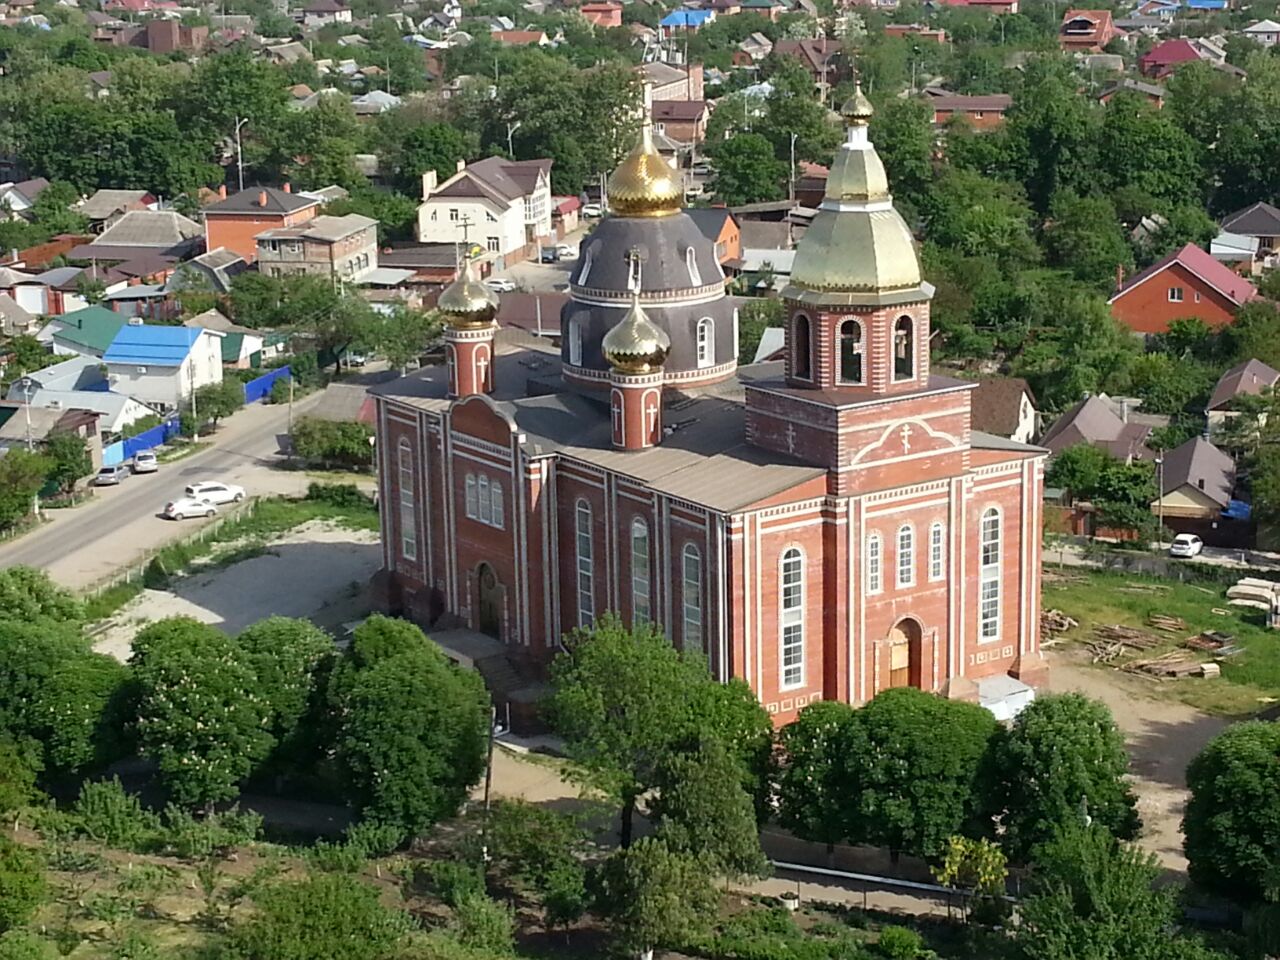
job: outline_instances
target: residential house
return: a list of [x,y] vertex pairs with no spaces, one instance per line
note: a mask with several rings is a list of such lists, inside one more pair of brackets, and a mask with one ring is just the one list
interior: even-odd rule
[[928,97],[929,106],[933,111],[933,123],[939,127],[946,124],[956,117],[964,117],[975,130],[989,130],[1002,126],[1006,112],[1012,104],[1012,96],[1005,94],[965,95],[946,92],[946,94]]
[[739,265],[742,254],[741,227],[738,221],[727,207],[713,206],[715,207],[686,208],[684,212],[691,217],[704,236],[715,244],[715,253],[718,261],[722,267]]
[[76,209],[78,213],[89,221],[90,229],[95,233],[99,233],[112,225],[127,212],[148,209],[156,203],[156,198],[147,190],[130,190],[100,189],[77,205]]
[[390,267],[414,271],[408,283],[420,288],[438,291],[458,277],[458,249],[454,242],[443,243],[407,244],[401,243],[380,251],[379,258],[381,267]]
[[685,100],[674,101],[652,101],[652,118],[656,131],[684,144],[700,144],[705,140],[706,130],[710,115],[710,106],[707,101]]
[[297,40],[268,47],[262,50],[262,56],[269,62],[283,66],[287,66],[302,60],[313,60],[312,55],[307,45]]
[[1273,20],[1266,19],[1245,27],[1242,31],[1244,36],[1264,47],[1271,47],[1280,42],[1280,24]]
[[1211,240],[1209,249],[1210,255],[1241,275],[1250,276],[1255,275],[1259,270],[1259,262],[1265,259],[1261,252],[1258,238],[1224,231]]
[[1143,97],[1158,109],[1162,108],[1164,104],[1164,99],[1167,94],[1165,88],[1159,85],[1130,78],[1123,78],[1105,86],[1098,96],[1098,100],[1103,103],[1109,103],[1120,92],[1130,92]]
[[681,8],[672,11],[664,16],[659,23],[660,34],[665,38],[669,38],[679,33],[696,32],[706,25],[714,21],[716,15],[714,10],[690,9]]
[[1167,332],[1171,320],[1196,317],[1215,329],[1230,323],[1239,307],[1257,296],[1257,288],[1194,244],[1188,244],[1121,283],[1109,301],[1114,316],[1136,333],[1153,334]]
[[327,385],[315,402],[308,408],[307,417],[314,419],[331,422],[348,423],[364,423],[370,426],[374,426],[374,401],[365,384],[332,383]]
[[373,90],[351,98],[352,109],[359,116],[371,116],[380,114],[392,109],[396,109],[404,104],[402,98],[381,90]]
[[43,177],[0,184],[0,214],[7,213],[11,219],[26,215],[33,207],[37,198],[49,185],[49,181]]
[[[1227,58],[1224,39],[1220,37],[1215,38],[1203,37],[1194,37],[1188,41],[1199,54],[1201,58],[1219,66],[1231,66],[1225,63]],[[1239,75],[1243,75],[1243,71],[1239,71]]]
[[113,75],[111,70],[91,71],[87,75],[89,96],[93,99],[101,99],[109,96]]
[[1136,16],[1155,18],[1167,22],[1173,21],[1181,9],[1181,0],[1143,0],[1133,11]]
[[174,211],[133,210],[123,214],[88,245],[76,248],[72,253],[72,258],[80,260],[102,260],[122,262],[144,253],[163,253],[179,259],[197,252],[204,232],[200,224]]
[[1019,0],[967,0],[966,6],[986,11],[994,15],[1017,14],[1020,9]]
[[1100,448],[1115,458],[1127,462],[1134,460],[1153,460],[1156,454],[1146,445],[1152,429],[1149,424],[1132,421],[1128,414],[1128,407],[1124,405],[1118,414],[1105,395],[1088,396],[1060,416],[1045,432],[1038,444],[1056,454],[1070,447],[1084,443]]
[[[285,344],[280,338],[233,323],[216,309],[210,309],[184,321],[184,326],[209,330],[222,334],[222,356],[224,366],[244,369],[258,365],[265,356],[279,354]],[[268,344],[269,339],[274,342]]]
[[509,47],[524,47],[531,46],[546,47],[551,46],[552,42],[545,32],[540,30],[499,30],[491,33],[491,37],[501,45]]
[[235,277],[249,269],[249,264],[238,254],[225,248],[220,247],[181,263],[166,283],[166,292],[179,294],[183,289],[206,290],[221,294],[228,294]]
[[85,409],[40,407],[17,400],[0,401],[0,452],[26,448],[29,444],[42,445],[55,433],[70,433],[83,438],[93,471],[102,466],[102,441],[99,430],[99,416],[95,411]]
[[112,275],[111,271],[98,264],[87,268],[71,266],[52,268],[33,276],[30,280],[17,284],[14,289],[14,299],[25,309],[38,314],[53,317],[80,310],[88,306],[87,289],[91,284],[101,283],[101,293],[108,294],[127,285],[126,278]]
[[282,189],[263,187],[248,188],[205,208],[205,232],[207,249],[225,248],[251,264],[257,257],[257,236],[267,230],[292,228],[303,225],[318,214],[320,206],[319,200],[292,193],[288,185]]
[[1264,258],[1280,249],[1280,209],[1266,202],[1260,201],[1225,216],[1221,222],[1222,229],[1227,233],[1256,238],[1259,256]]
[[971,429],[999,436],[1021,443],[1030,443],[1039,430],[1039,418],[1034,395],[1024,378],[983,378],[972,392]]
[[1211,433],[1219,431],[1228,421],[1239,415],[1234,408],[1237,399],[1243,396],[1257,396],[1268,390],[1273,390],[1280,379],[1280,372],[1259,360],[1251,359],[1238,364],[1224,373],[1216,383],[1206,407],[1207,420]]
[[[1202,525],[1215,526],[1231,502],[1236,474],[1234,459],[1202,436],[1197,436],[1164,453],[1158,462],[1157,477],[1159,496],[1151,502],[1151,511],[1173,529],[1183,532],[1202,533]],[[1178,521],[1195,521],[1189,525]]]
[[[74,355],[62,361],[25,375],[32,389],[45,389],[61,391],[106,390],[106,379],[100,358],[81,355]],[[22,399],[23,387],[16,383],[11,383],[7,397],[10,401]]]
[[815,85],[823,95],[840,80],[842,57],[842,44],[839,40],[820,39],[779,39],[774,46],[774,53],[779,56],[795,58],[809,72]]
[[[734,56],[734,65],[749,65],[757,63],[768,57],[773,48],[773,43],[764,33],[754,32],[740,42]],[[745,61],[739,63],[739,55],[745,57]]]
[[1227,0],[1185,0],[1186,8],[1188,14],[1193,16],[1203,14],[1209,14],[1222,12],[1228,9]]
[[607,29],[621,27],[623,7],[621,3],[609,2],[588,2],[581,5],[578,10],[589,22],[598,27]]
[[167,18],[152,18],[141,24],[130,25],[111,34],[109,42],[114,46],[124,46],[142,48],[155,55],[164,56],[182,52],[199,52],[209,45],[209,27],[204,25],[188,25],[177,19]]
[[38,324],[38,319],[37,315],[25,309],[8,293],[0,293],[0,334],[6,337],[12,337],[33,334]]
[[1114,24],[1111,10],[1100,10],[1068,9],[1062,18],[1059,34],[1059,45],[1068,52],[1091,52],[1100,53],[1114,39],[1123,35]]
[[257,235],[257,260],[259,272],[269,276],[304,274],[330,276],[340,281],[355,282],[378,267],[377,220],[354,213],[341,216],[319,215],[296,227],[276,228]]
[[551,236],[550,159],[515,162],[493,156],[472,164],[460,163],[458,172],[440,184],[434,170],[423,173],[423,201],[418,210],[417,239],[423,243],[447,243],[470,242],[482,244],[489,253],[507,264],[532,256],[539,242]]
[[[762,16],[772,22],[776,22],[782,14],[788,12],[788,7],[784,0],[740,0],[737,4],[739,12],[752,13]],[[805,3],[809,0],[797,0],[797,5]]]
[[122,326],[103,355],[108,381],[113,391],[127,395],[163,410],[177,409],[188,403],[193,393],[205,385],[221,382],[223,373],[221,344],[222,334],[210,330],[180,326],[161,326],[130,322]]
[[311,0],[302,11],[302,23],[308,29],[315,29],[336,24],[350,24],[353,18],[352,10],[337,0]]
[[918,23],[910,24],[889,24],[884,27],[884,34],[889,37],[908,38],[906,37],[917,38],[926,42],[935,42],[939,44],[945,44],[947,40],[945,28],[933,28],[927,25]]
[[1154,39],[1168,32],[1172,26],[1172,21],[1153,16],[1132,16],[1116,18],[1114,22],[1117,28],[1123,31],[1129,37],[1135,38],[1140,36]]
[[43,342],[51,343],[54,354],[102,358],[120,330],[126,323],[126,318],[102,306],[94,305],[66,313],[51,320],[40,332],[38,336]]
[[57,258],[66,256],[79,245],[92,240],[92,236],[77,234],[64,234],[56,235],[44,243],[21,249],[16,252],[0,250],[0,265],[19,267],[26,270],[47,269]]
[[507,331],[517,329],[538,338],[559,338],[561,334],[561,310],[570,300],[569,293],[556,291],[540,291],[530,292],[514,291],[502,295],[496,319],[500,329]]
[[794,219],[802,216],[802,208],[816,213],[824,198],[830,171],[827,166],[807,161],[798,161],[794,186],[794,198],[800,206],[792,212]]
[[577,230],[580,222],[581,200],[575,196],[553,196],[552,201],[552,217],[553,233],[557,238],[562,239]]
[[713,10],[718,17],[735,16],[742,12],[741,0],[710,0],[701,4],[702,7]]
[[1186,63],[1202,60],[1200,52],[1190,41],[1183,39],[1171,39],[1156,45],[1138,59],[1141,74],[1151,79],[1160,80],[1167,78],[1179,67]]
[[651,87],[651,99],[664,101],[683,100],[704,100],[704,73],[701,65],[676,66],[661,62],[650,62],[636,68],[642,86]]
[[[61,412],[71,410],[88,410],[98,415],[97,426],[100,439],[118,438],[131,424],[160,412],[126,395],[102,389],[60,390],[39,386],[28,395],[31,409],[42,408]],[[23,399],[21,387],[17,383],[10,388],[10,400]]]

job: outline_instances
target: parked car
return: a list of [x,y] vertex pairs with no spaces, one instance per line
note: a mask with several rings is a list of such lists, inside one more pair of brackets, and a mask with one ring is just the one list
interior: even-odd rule
[[567,244],[562,243],[556,245],[556,250],[558,257],[562,260],[572,260],[577,258],[578,253],[577,249]]
[[184,497],[166,504],[162,514],[167,519],[182,520],[194,517],[213,517],[217,512],[217,508],[210,500],[191,497]]
[[155,453],[151,451],[140,451],[133,457],[132,466],[132,472],[136,474],[158,472],[159,462]]
[[508,278],[496,277],[491,277],[483,281],[484,285],[490,289],[502,293],[512,292],[516,290],[516,283]]
[[554,246],[545,246],[540,248],[540,254],[539,259],[541,263],[552,263],[557,262],[562,258],[558,248]]
[[246,495],[243,487],[231,484],[215,481],[202,481],[190,485],[185,488],[186,497],[209,502],[213,504],[222,504],[242,501]]
[[590,218],[598,218],[603,216],[603,210],[601,205],[597,203],[588,203],[582,206],[582,216]]
[[112,466],[104,466],[98,472],[93,481],[94,485],[102,486],[111,485],[117,485],[130,475],[130,469],[125,463]]
[[367,355],[361,352],[355,351],[346,351],[342,356],[341,361],[342,365],[351,368],[363,367],[368,361]]
[[1195,557],[1202,552],[1204,544],[1201,538],[1193,534],[1181,533],[1175,536],[1170,546],[1169,551],[1170,556],[1188,558]]

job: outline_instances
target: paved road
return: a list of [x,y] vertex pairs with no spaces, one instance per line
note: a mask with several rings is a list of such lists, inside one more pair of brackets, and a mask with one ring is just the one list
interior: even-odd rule
[[[254,405],[239,412],[212,436],[213,446],[171,464],[163,464],[155,474],[133,476],[116,488],[95,488],[94,501],[76,508],[49,511],[46,525],[0,548],[0,567],[23,564],[46,570],[55,580],[72,589],[83,588],[208,521],[200,520],[178,522],[161,519],[159,514],[166,502],[180,495],[185,486],[200,479],[225,479],[244,485],[251,494],[301,492],[308,482],[304,474],[272,469],[279,461],[277,435],[287,431],[287,407]],[[315,401],[314,395],[294,405],[295,418]]]

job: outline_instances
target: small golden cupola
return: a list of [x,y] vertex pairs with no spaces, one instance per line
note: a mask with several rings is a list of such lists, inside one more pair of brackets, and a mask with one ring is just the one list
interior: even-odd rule
[[671,343],[669,335],[650,320],[639,303],[639,293],[633,291],[631,306],[621,321],[604,335],[601,344],[602,353],[612,368],[620,373],[641,375],[655,372],[664,363],[670,351]]
[[497,294],[478,280],[473,259],[465,258],[462,271],[456,280],[445,288],[440,295],[436,305],[448,327],[460,329],[468,329],[484,327],[492,324],[497,313],[499,302]]
[[680,213],[683,203],[684,193],[680,175],[654,146],[651,121],[646,116],[637,145],[608,178],[607,185],[609,209],[614,215],[626,217],[661,217]]

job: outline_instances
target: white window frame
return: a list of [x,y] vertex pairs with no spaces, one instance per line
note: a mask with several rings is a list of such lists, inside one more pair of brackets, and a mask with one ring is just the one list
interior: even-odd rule
[[943,580],[945,573],[945,530],[942,522],[934,522],[930,528],[930,556],[929,579],[933,581]]
[[491,235],[486,237],[486,249],[490,252],[496,253],[501,251],[500,237]]
[[1001,619],[1000,613],[1001,593],[1002,518],[1000,510],[993,506],[985,510],[980,517],[978,552],[979,581],[978,604],[978,643],[986,643],[998,641],[1000,637]]
[[592,266],[592,258],[591,251],[588,250],[581,254],[582,260],[582,265],[580,269],[577,282],[579,286],[585,286]]
[[701,287],[703,283],[697,263],[696,258],[696,250],[692,247],[688,247],[686,250],[685,260],[692,287]]
[[805,685],[805,560],[803,551],[796,547],[791,547],[783,551],[779,561],[779,670],[780,690],[795,689]]
[[630,557],[631,563],[633,626],[652,621],[651,588],[652,584],[650,538],[648,524],[641,517],[635,517],[632,522],[630,539],[631,547]]
[[402,437],[397,445],[399,490],[400,494],[400,550],[402,558],[412,561],[417,560],[416,510],[414,496],[414,486],[415,482],[412,447],[408,439]]
[[903,524],[897,532],[896,571],[896,583],[899,588],[915,586],[914,540],[914,530],[910,524]]
[[578,627],[591,628],[594,623],[594,602],[592,510],[590,503],[581,497],[575,504],[575,562],[576,560]]
[[693,650],[704,651],[702,590],[703,586],[702,559],[700,551],[694,544],[686,544],[682,552],[682,641],[685,651]]
[[489,491],[489,478],[484,474],[480,474],[477,479],[478,514],[477,518],[483,523],[488,524],[492,523],[491,508],[491,501]]
[[883,544],[879,533],[872,533],[867,536],[865,547],[866,561],[866,593],[871,594],[877,594],[883,591]]
[[504,529],[505,525],[504,493],[500,483],[496,480],[491,483],[490,489],[492,524],[495,528]]
[[504,492],[499,480],[490,478],[485,474],[468,473],[465,478],[464,495],[465,514],[467,518],[499,529],[505,528]]
[[580,320],[576,317],[569,320],[568,338],[568,361],[571,366],[582,366],[582,330]]
[[702,369],[714,365],[714,320],[708,316],[697,321],[696,330],[696,352],[697,366]]
[[468,473],[465,479],[465,514],[468,519],[478,519],[478,507],[477,482],[474,474]]
[[1184,302],[1184,289],[1179,286],[1177,287],[1169,287],[1167,295],[1168,299],[1168,302],[1177,303]]

